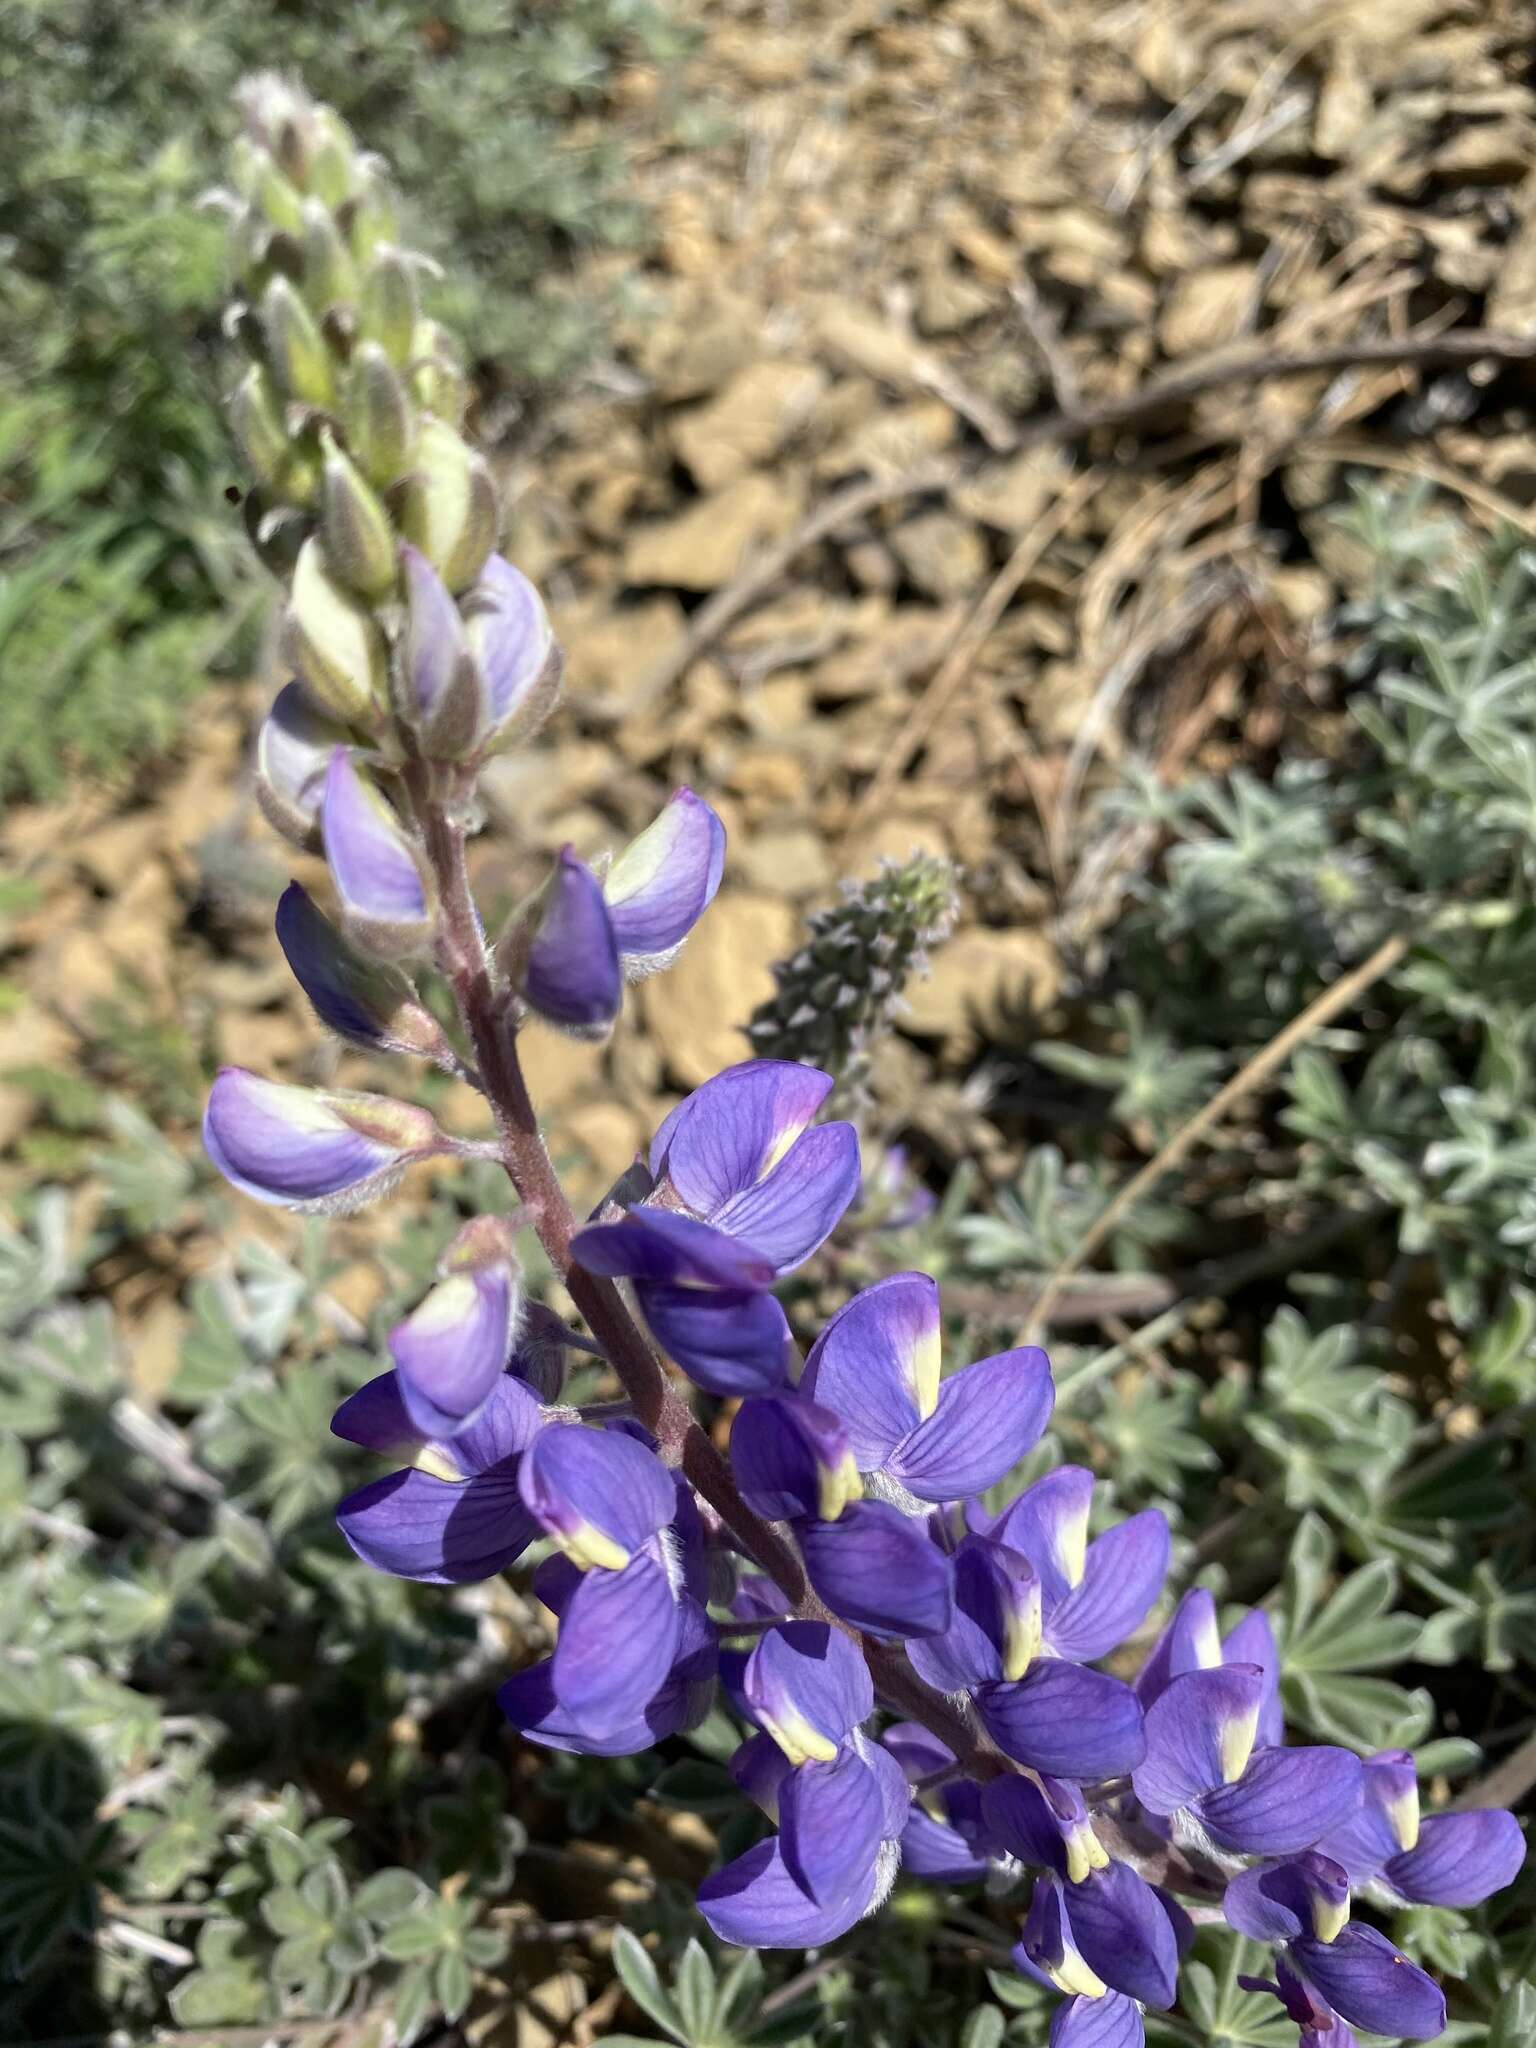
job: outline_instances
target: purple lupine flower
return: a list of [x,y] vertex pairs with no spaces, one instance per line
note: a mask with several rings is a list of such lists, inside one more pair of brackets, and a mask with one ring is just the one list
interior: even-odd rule
[[1041,1583],[1026,1557],[989,1537],[968,1535],[955,1551],[955,1614],[945,1633],[909,1641],[906,1654],[920,1677],[943,1693],[968,1693],[983,1724],[998,1746],[1016,1761],[1051,1776],[1085,1783],[1125,1773],[1139,1763],[1145,1750],[1141,1710],[1130,1687],[1109,1675],[1053,1656],[1042,1656]]
[[[632,1755],[700,1724],[713,1702],[718,1661],[718,1634],[698,1600],[683,1592],[677,1602],[677,1633],[668,1669],[654,1692],[631,1703],[627,1717],[596,1730],[560,1699],[554,1657],[547,1658],[512,1677],[501,1686],[497,1700],[510,1723],[523,1735],[550,1747],[599,1756]],[[564,1623],[569,1603],[582,1579],[564,1556],[546,1560],[534,1575],[534,1593]]]
[[369,950],[390,958],[421,951],[432,934],[432,907],[422,866],[400,823],[376,787],[360,773],[347,747],[334,748],[326,774],[320,817],[326,859],[348,932]]
[[968,1524],[1028,1558],[1041,1584],[1043,1646],[1054,1655],[1080,1662],[1093,1662],[1109,1654],[1133,1633],[1156,1601],[1169,1567],[1170,1539],[1166,1517],[1152,1508],[1117,1524],[1091,1542],[1086,1539],[1094,1476],[1082,1467],[1065,1466],[1054,1469],[1025,1490],[995,1518],[969,1509]]
[[1143,2048],[1145,2036],[1140,2007],[1133,1998],[1111,1988],[1085,1958],[1080,1948],[1062,1885],[1054,1876],[1038,1879],[1014,1958],[1022,1973],[1066,1995],[1065,2001],[1053,2015],[1049,2035],[1050,2048]]
[[442,1153],[448,1144],[428,1111],[383,1096],[340,1090],[316,1090],[270,1081],[239,1067],[224,1067],[216,1078],[205,1111],[202,1142],[215,1167],[238,1189],[265,1203],[307,1213],[344,1214],[387,1192],[407,1165]]
[[1024,1347],[983,1359],[941,1381],[940,1291],[931,1277],[905,1272],[880,1281],[858,1293],[828,1323],[809,1353],[801,1383],[803,1392],[842,1419],[858,1469],[900,1498],[939,1502],[982,1491],[1002,1478],[1036,1444],[1048,1421],[1055,1396],[1048,1361],[1041,1349]]
[[1259,1666],[1265,1677],[1256,1740],[1261,1746],[1278,1746],[1284,1739],[1283,1713],[1279,1695],[1280,1658],[1271,1623],[1261,1609],[1250,1610],[1223,1639],[1220,1634],[1214,1598],[1207,1589],[1196,1587],[1185,1594],[1148,1655],[1134,1686],[1144,1708],[1149,1707],[1174,1678],[1189,1672],[1239,1663]]
[[610,1030],[622,1006],[623,978],[617,943],[598,879],[568,844],[558,855],[523,967],[520,987],[523,998],[536,1015],[581,1039],[601,1039]]
[[470,648],[484,683],[487,744],[496,751],[531,737],[551,712],[559,694],[563,662],[542,600],[531,581],[501,555],[493,553],[461,601]]
[[365,1485],[342,1501],[335,1516],[348,1544],[363,1561],[394,1576],[433,1582],[460,1582],[491,1578],[512,1563],[541,1531],[522,1499],[517,1478],[524,1455],[543,1430],[543,1414],[533,1390],[512,1375],[500,1375],[471,1426],[447,1440],[429,1435],[412,1419],[396,1372],[374,1378],[341,1404],[331,1422],[332,1433],[363,1448],[403,1460],[401,1468]]
[[1180,1930],[1162,1896],[1126,1863],[1111,1859],[1096,1840],[1084,1801],[1074,1788],[1045,1779],[1038,1783],[1016,1775],[992,1780],[982,1791],[982,1812],[986,1826],[1001,1847],[1024,1864],[1047,1874],[1040,1882],[1054,1887],[1078,1954],[1102,1984],[1143,2004],[1167,2009],[1175,2002]]
[[726,839],[723,824],[710,806],[686,786],[677,790],[657,818],[618,855],[603,880],[603,893],[627,979],[634,982],[670,965],[691,930],[715,897],[723,873]]
[[1328,1746],[1299,1747],[1255,1746],[1267,1679],[1258,1665],[1233,1664],[1186,1674],[1171,1681],[1146,1712],[1146,1755],[1133,1771],[1133,1787],[1144,1808],[1171,1823],[1174,1839],[1237,1854],[1290,1857],[1309,1847],[1352,1811],[1362,1795],[1362,1766],[1351,1752]]
[[1303,2023],[1328,2038],[1321,2016],[1396,2038],[1431,2039],[1443,2030],[1447,2018],[1444,1996],[1434,1982],[1374,1928],[1350,1921],[1350,1886],[1343,1866],[1311,1851],[1296,1858],[1245,1871],[1229,1883],[1223,1902],[1224,1917],[1239,1933],[1278,1945],[1280,1977],[1274,1985],[1260,1979],[1262,1988],[1273,1990],[1291,2010],[1286,1981],[1297,1980],[1313,1997]]
[[564,1600],[561,1626],[549,1673],[554,1699],[576,1726],[601,1739],[633,1724],[637,1709],[667,1682],[678,1651],[683,1575],[673,1528],[679,1498],[672,1478],[650,1447],[625,1430],[577,1426],[549,1427],[536,1437],[518,1471],[519,1489],[527,1510],[582,1575]]
[[255,749],[254,778],[256,795],[266,818],[279,835],[304,851],[320,851],[319,815],[327,768],[335,747],[347,741],[347,728],[317,711],[298,682],[292,680],[279,691],[259,731]]
[[901,1767],[912,1789],[912,1801],[900,1841],[903,1869],[911,1875],[950,1885],[984,1880],[992,1864],[991,1839],[983,1819],[982,1789],[967,1778],[953,1779],[925,1797],[921,1791],[921,1781],[949,1770],[957,1761],[951,1749],[918,1722],[902,1722],[885,1729],[880,1739]]
[[879,1906],[894,1879],[909,1802],[908,1786],[895,1759],[859,1731],[875,1705],[866,1661],[847,1637],[823,1624],[790,1623],[768,1631],[741,1664],[733,1691],[764,1733],[741,1747],[732,1772],[778,1823],[779,1832],[705,1880],[698,1893],[700,1910],[719,1938],[745,1947],[802,1947],[828,1942]]
[[1364,1763],[1364,1796],[1357,1810],[1317,1841],[1316,1849],[1343,1867],[1354,1890],[1367,1890],[1390,1905],[1419,1904],[1464,1908],[1477,1905],[1513,1881],[1524,1861],[1525,1843],[1519,1823],[1511,1813],[1497,1809],[1420,1816],[1416,1769],[1411,1753],[1399,1749],[1371,1756]]
[[847,1433],[837,1415],[798,1394],[786,1393],[747,1399],[732,1424],[731,1461],[745,1500],[757,1513],[793,1524],[810,1581],[826,1604],[843,1619],[883,1638],[935,1634],[951,1625],[953,1567],[920,1520],[910,1519],[890,1504],[865,1501]]
[[659,1344],[698,1385],[726,1397],[768,1391],[785,1378],[787,1326],[767,1287],[815,1252],[859,1190],[858,1137],[847,1123],[811,1128],[811,1120],[833,1085],[830,1077],[792,1062],[750,1061],[728,1070],[688,1096],[663,1122],[650,1151],[653,1196],[616,1220],[590,1226],[573,1239],[572,1257],[590,1273],[633,1279],[638,1304]]
[[413,1312],[389,1333],[388,1342],[397,1373],[402,1401],[415,1424],[430,1437],[454,1436],[477,1420],[507,1365],[520,1307],[519,1275],[506,1233],[475,1226],[494,1226],[500,1219],[476,1218],[447,1251],[441,1265],[443,1276]]

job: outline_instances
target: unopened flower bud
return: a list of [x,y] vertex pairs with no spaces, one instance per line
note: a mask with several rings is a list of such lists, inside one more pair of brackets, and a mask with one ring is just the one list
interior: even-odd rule
[[431,760],[468,759],[482,743],[487,723],[485,686],[480,670],[471,652],[462,617],[445,584],[419,550],[408,545],[401,549],[407,602],[407,627],[398,678],[402,691],[396,714],[415,734],[422,753]]
[[314,1090],[272,1082],[240,1068],[226,1067],[220,1073],[209,1098],[203,1130],[205,1148],[216,1167],[235,1187],[265,1203],[309,1213],[347,1214],[387,1192],[407,1164],[442,1152],[447,1144],[428,1111],[378,1095],[339,1090]]
[[347,125],[333,107],[322,105],[316,109],[314,148],[308,165],[307,190],[332,210],[342,205],[352,193],[356,174],[357,147]]
[[500,554],[493,554],[463,600],[469,641],[485,683],[491,747],[497,750],[526,741],[538,731],[558,700],[563,665],[542,600],[530,581]]
[[271,493],[258,486],[247,492],[242,505],[242,515],[248,536],[260,560],[279,583],[288,584],[294,575],[310,526],[304,511],[296,509],[296,503],[305,503],[313,488],[307,488],[303,493],[296,487],[290,488],[288,495],[293,502],[277,502]]
[[260,317],[267,362],[284,396],[325,409],[333,399],[333,364],[318,325],[296,290],[284,277],[276,276],[268,284],[261,300]]
[[297,682],[290,682],[279,692],[257,736],[254,766],[255,790],[260,807],[273,829],[297,848],[320,852],[319,812],[327,767],[335,747],[346,741],[346,729],[316,711]]
[[316,315],[322,315],[332,306],[349,298],[356,288],[355,271],[347,248],[339,232],[331,209],[312,196],[303,203],[303,291],[309,305]]
[[360,334],[382,347],[392,363],[403,368],[410,361],[419,312],[416,282],[412,267],[400,250],[390,244],[382,244],[375,252],[362,281],[359,306]]
[[563,848],[544,892],[521,975],[521,994],[534,1014],[579,1038],[598,1041],[610,1031],[622,1005],[623,979],[621,963],[599,882],[570,846]]
[[269,155],[258,159],[254,198],[257,209],[271,227],[296,236],[301,234],[303,222],[301,194]]
[[327,565],[342,583],[366,598],[378,599],[393,588],[396,577],[395,539],[381,500],[331,436],[325,435],[321,503],[321,533]]
[[398,209],[378,159],[361,159],[355,191],[338,209],[338,217],[355,262],[361,267],[367,264],[381,244],[397,244],[399,239]]
[[421,951],[431,937],[433,903],[423,865],[397,817],[374,782],[360,774],[347,748],[337,747],[328,766],[321,811],[321,828],[326,857],[349,936],[370,952],[385,958],[401,958]]
[[371,1052],[403,1051],[443,1064],[451,1061],[451,1048],[441,1026],[415,998],[413,989],[403,974],[364,953],[323,915],[299,883],[290,883],[279,902],[275,923],[276,936],[293,973],[322,1024],[348,1042]]
[[284,483],[292,466],[292,449],[286,429],[281,401],[268,372],[258,364],[251,368],[229,399],[230,426],[255,478],[279,497],[288,495]]
[[422,421],[414,466],[400,493],[400,530],[421,551],[455,594],[465,589],[481,572],[496,542],[499,523],[498,495],[487,464],[443,421],[432,418]]
[[375,342],[364,340],[357,345],[351,360],[342,412],[349,446],[361,468],[377,489],[388,490],[407,471],[415,447],[415,424],[403,383],[382,348]]
[[453,339],[438,322],[423,319],[417,325],[411,351],[411,382],[413,394],[420,405],[439,419],[455,427],[461,422],[468,402],[469,388]]
[[294,572],[290,604],[284,623],[284,649],[315,705],[346,723],[367,725],[382,706],[386,687],[387,657],[383,634],[371,614],[328,571],[321,543],[312,537],[301,548]]

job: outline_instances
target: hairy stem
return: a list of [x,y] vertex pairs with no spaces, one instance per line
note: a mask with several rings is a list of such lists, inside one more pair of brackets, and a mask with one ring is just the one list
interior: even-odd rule
[[765,1522],[744,1503],[726,1462],[661,1365],[614,1281],[589,1274],[571,1262],[570,1245],[578,1224],[543,1140],[517,1055],[515,1037],[498,1011],[491,969],[468,881],[464,830],[433,795],[424,763],[406,769],[406,782],[441,898],[438,962],[451,986],[496,1123],[500,1160],[552,1263],[617,1376],[637,1419],[654,1435],[664,1461],[680,1470],[733,1536],[785,1594],[795,1618],[835,1625],[860,1645],[880,1695],[949,1745],[972,1776],[987,1777],[1007,1768],[1002,1758],[948,1702],[920,1681],[896,1646],[872,1641],[834,1616],[810,1587],[798,1554],[782,1527]]

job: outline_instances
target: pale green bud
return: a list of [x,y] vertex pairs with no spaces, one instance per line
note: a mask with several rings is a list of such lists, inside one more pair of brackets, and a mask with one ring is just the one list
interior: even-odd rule
[[294,287],[281,275],[271,279],[261,299],[260,318],[268,364],[284,395],[314,407],[328,408],[333,398],[333,363],[318,326]]
[[339,581],[366,598],[379,599],[392,589],[396,580],[395,538],[384,505],[331,435],[323,436],[324,456],[321,496],[321,533],[327,565]]
[[331,210],[317,198],[307,198],[303,206],[303,266],[302,287],[307,301],[316,314],[323,314],[328,308],[351,297],[356,287],[354,267]]
[[337,208],[352,195],[356,180],[357,146],[349,128],[332,107],[322,104],[316,111],[315,124],[316,140],[309,167],[307,190],[329,207]]
[[418,323],[412,344],[410,380],[413,396],[424,409],[453,427],[462,420],[468,401],[468,384],[449,335],[439,323],[424,319]]
[[349,445],[363,471],[378,489],[387,490],[408,470],[415,445],[415,423],[403,383],[382,348],[373,341],[360,342],[350,364],[341,414]]
[[500,516],[499,497],[487,465],[446,422],[429,416],[421,422],[414,468],[399,492],[399,522],[401,533],[421,551],[451,591],[458,594],[478,577],[498,539]]
[[256,187],[254,197],[257,208],[272,227],[297,235],[302,229],[302,199],[300,193],[270,156],[263,155],[258,164]]
[[387,685],[387,653],[383,634],[369,611],[330,574],[320,541],[310,537],[299,550],[283,632],[283,648],[314,705],[348,724],[368,724],[380,709]]
[[399,249],[385,243],[376,250],[362,282],[359,309],[359,334],[378,344],[395,366],[404,367],[410,359],[418,320],[418,299],[414,272]]
[[381,244],[397,245],[399,241],[399,222],[396,204],[377,159],[365,159],[360,164],[356,190],[337,211],[355,262],[361,267],[365,267]]
[[256,480],[281,496],[287,496],[284,481],[291,466],[292,451],[284,420],[282,404],[269,374],[261,365],[252,366],[229,399],[230,426]]

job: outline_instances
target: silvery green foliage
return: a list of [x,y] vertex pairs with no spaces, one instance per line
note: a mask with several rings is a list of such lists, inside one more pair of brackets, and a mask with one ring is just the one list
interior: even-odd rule
[[869,1056],[873,1043],[899,1017],[905,985],[926,972],[930,950],[950,935],[959,906],[953,865],[942,859],[916,854],[903,863],[885,860],[873,880],[843,882],[843,902],[816,912],[809,918],[809,938],[792,956],[773,965],[777,992],[757,1008],[746,1028],[756,1056],[796,1060],[834,1074],[837,1103],[859,1105],[866,1100]]

